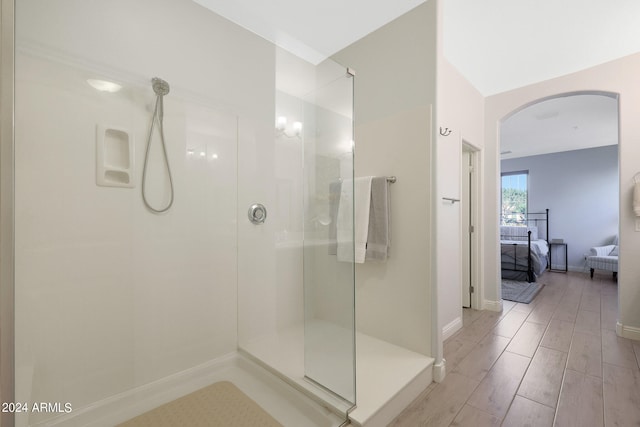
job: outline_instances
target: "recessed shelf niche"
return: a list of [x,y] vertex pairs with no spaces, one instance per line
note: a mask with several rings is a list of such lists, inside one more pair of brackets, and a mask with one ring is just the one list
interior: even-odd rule
[[133,181],[134,147],[133,140],[129,131],[120,128],[108,127],[101,125],[96,125],[96,184],[100,186],[133,188],[135,185]]

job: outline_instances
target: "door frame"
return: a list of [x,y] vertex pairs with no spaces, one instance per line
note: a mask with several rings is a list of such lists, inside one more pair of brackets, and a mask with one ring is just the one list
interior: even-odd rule
[[[463,233],[468,233],[463,222],[461,214],[461,256],[469,256],[470,260],[470,275],[471,285],[474,289],[470,297],[470,308],[480,310],[484,308],[482,302],[483,289],[482,276],[482,256],[480,251],[482,239],[482,230],[480,226],[481,222],[482,188],[481,184],[482,174],[480,169],[482,150],[462,138],[462,145],[461,152],[469,152],[471,155],[471,164],[472,170],[470,188],[470,223],[474,228],[473,233],[470,233],[469,248],[464,247],[462,239]],[[461,154],[461,169],[464,158]]]

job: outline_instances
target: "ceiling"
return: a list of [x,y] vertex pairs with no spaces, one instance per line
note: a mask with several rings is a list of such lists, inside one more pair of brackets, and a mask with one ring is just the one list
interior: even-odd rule
[[518,111],[503,122],[500,129],[501,151],[501,158],[505,159],[604,146],[618,144],[618,100],[609,96],[593,94],[583,94],[556,98],[543,101]]
[[599,0],[482,0],[445,0],[444,5],[443,46],[445,56],[483,95],[487,96],[571,73],[629,55],[640,51],[640,2],[636,0],[617,0],[610,2]]
[[[599,0],[443,0],[443,51],[445,56],[482,95],[488,96],[578,71],[640,51],[640,0],[617,0],[610,2]],[[313,64],[319,62],[417,6],[426,0],[316,0],[193,0]],[[617,143],[617,108],[612,110],[611,99],[580,98],[560,98],[515,115],[502,133],[512,138],[503,140],[501,151],[513,151],[502,158],[539,154],[555,147],[554,152]],[[615,141],[602,133],[616,125]],[[545,110],[558,112],[552,117],[541,119]]]
[[[636,0],[617,0],[610,2],[599,0],[443,0],[443,47],[445,56],[483,95],[487,96],[574,72],[640,51],[640,2]],[[275,0],[267,2],[260,0],[193,0],[200,4],[314,64],[319,62],[424,2],[424,0]]]
[[315,65],[328,57],[414,8],[426,0],[274,0],[270,1],[258,0],[192,0],[197,3],[276,44]]

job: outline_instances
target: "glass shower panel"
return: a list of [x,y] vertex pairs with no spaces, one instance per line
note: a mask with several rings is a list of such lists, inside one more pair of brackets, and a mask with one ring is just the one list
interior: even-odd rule
[[[344,415],[355,402],[354,357],[354,280],[352,260],[338,261],[335,253],[329,253],[336,242],[336,213],[330,211],[330,189],[336,190],[333,201],[338,203],[341,188],[346,196],[350,195],[348,183],[340,188],[334,187],[353,177],[352,134],[352,78],[346,75],[346,68],[328,60],[316,66],[306,62],[278,48],[276,54],[276,88],[272,141],[244,138],[241,120],[238,153],[238,340],[241,351],[277,373],[297,388],[322,400],[335,411]],[[256,224],[250,222],[247,210],[254,204],[263,204],[267,211],[266,221]],[[341,225],[348,235],[352,229],[352,220],[347,212]],[[346,240],[343,248],[348,252],[351,239]]]
[[303,248],[304,270],[305,329],[305,376],[349,402],[355,403],[355,329],[354,321],[355,303],[354,299],[353,188],[353,127],[352,123],[353,77],[341,68],[340,77],[308,94],[304,100],[305,131],[304,136],[304,190],[305,194],[304,217],[304,244]]

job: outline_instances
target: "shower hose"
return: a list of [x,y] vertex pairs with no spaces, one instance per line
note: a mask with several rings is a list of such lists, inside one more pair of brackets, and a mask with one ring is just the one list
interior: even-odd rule
[[[169,86],[167,82],[158,78],[152,78],[152,87],[157,96],[148,137],[147,142],[143,169],[142,182],[142,196],[145,206],[151,211],[155,213],[162,213],[168,211],[172,205],[174,200],[174,190],[171,171],[168,159],[164,135],[163,122],[163,96],[169,93]],[[157,120],[165,167],[169,178],[170,190],[170,198],[166,206],[159,208],[154,208],[147,199],[146,194],[146,175],[150,149],[152,140],[153,131],[156,120]]]

